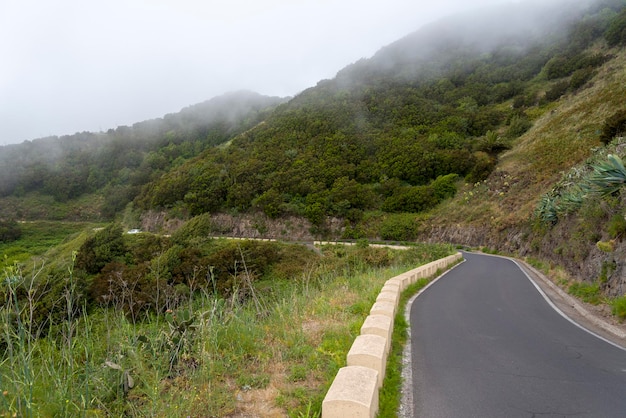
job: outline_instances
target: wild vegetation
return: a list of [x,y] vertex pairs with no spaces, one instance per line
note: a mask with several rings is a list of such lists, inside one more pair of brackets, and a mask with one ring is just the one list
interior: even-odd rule
[[[624,153],[626,74],[626,1],[598,0],[582,8],[527,10],[515,3],[495,13],[423,28],[288,100],[243,93],[224,96],[159,119],[97,133],[81,133],[0,147],[1,338],[0,383],[6,390],[0,398],[0,411],[8,416],[204,416],[278,410],[296,416],[316,415],[325,389],[342,361],[382,282],[402,270],[450,253],[451,247],[418,245],[403,253],[367,247],[367,240],[452,242],[531,257],[573,294],[590,303],[609,303],[615,315],[626,319],[626,207]],[[253,230],[257,236],[289,236],[294,218],[302,221],[308,236],[357,240],[354,248],[326,247],[319,251],[294,243],[220,240],[211,237]],[[224,225],[224,215],[247,225]],[[139,227],[150,232],[129,234],[124,231]]]
[[[98,231],[78,234],[62,253],[54,249],[55,265],[39,264],[30,269],[16,265],[5,268],[0,288],[5,302],[0,311],[0,340],[4,353],[0,366],[0,380],[4,392],[0,400],[2,416],[224,416],[235,413],[288,413],[292,416],[318,416],[324,394],[339,367],[343,366],[351,344],[385,280],[415,266],[453,253],[453,247],[418,245],[407,251],[372,247],[364,243],[354,247],[326,246],[316,253],[302,245],[267,242],[216,240],[187,233],[170,238],[144,234],[119,234],[119,227],[112,225]],[[70,249],[83,242],[78,253]]]

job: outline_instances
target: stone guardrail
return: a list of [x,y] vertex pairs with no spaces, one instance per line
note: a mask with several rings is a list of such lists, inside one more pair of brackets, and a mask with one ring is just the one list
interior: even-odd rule
[[387,360],[391,345],[391,339],[396,311],[399,307],[400,295],[408,286],[414,283],[419,279],[433,276],[437,271],[446,269],[462,258],[461,252],[432,262],[387,280],[371,309],[361,328],[361,333],[355,340],[347,356],[347,366],[340,369],[337,374],[323,401],[322,408],[322,418],[367,417],[375,417],[378,411],[379,393],[385,375]]

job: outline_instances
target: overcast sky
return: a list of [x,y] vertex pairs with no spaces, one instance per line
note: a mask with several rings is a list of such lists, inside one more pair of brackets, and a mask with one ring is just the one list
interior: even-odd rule
[[0,145],[52,135],[71,134],[82,131],[99,131],[162,116],[229,91],[245,89],[268,95],[292,96],[326,78],[332,78],[339,70],[363,57],[370,57],[380,48],[441,17],[463,11],[512,0],[219,0],[0,0]]

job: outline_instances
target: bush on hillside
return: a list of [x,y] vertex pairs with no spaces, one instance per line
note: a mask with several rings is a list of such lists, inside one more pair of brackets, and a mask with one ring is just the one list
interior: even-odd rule
[[612,304],[612,313],[620,319],[622,320],[626,319],[626,296],[622,296],[622,297],[616,299],[612,301],[611,306]]
[[606,144],[610,143],[613,139],[624,134],[626,131],[626,108],[618,111],[611,116],[605,120],[600,137],[601,141]]
[[570,89],[575,90],[585,85],[594,75],[594,71],[592,67],[587,67],[582,69],[576,70],[572,75],[570,79]]
[[545,65],[545,73],[548,80],[552,80],[566,77],[571,75],[578,70],[586,68],[594,68],[598,67],[607,61],[607,56],[600,54],[590,54],[580,53],[578,54],[561,54],[554,57]]
[[621,214],[615,214],[610,220],[607,225],[607,231],[609,235],[612,239],[618,238],[622,238],[626,233],[626,218]]
[[459,177],[457,174],[452,173],[447,175],[437,177],[431,184],[430,187],[433,189],[433,193],[436,199],[440,202],[455,195],[457,190],[456,183]]
[[[93,281],[89,290],[91,297],[103,306],[109,306],[121,310],[134,321],[139,319],[140,314],[151,308],[160,309],[166,307],[165,302],[159,307],[157,299],[167,292],[165,284],[161,288],[151,280],[148,264],[142,264],[138,266],[128,266],[115,260],[105,265]],[[167,308],[175,308],[173,304]]]
[[545,99],[549,102],[555,101],[565,94],[569,88],[570,82],[566,80],[555,83],[551,88],[546,91],[545,95]]
[[513,139],[518,137],[522,135],[532,127],[532,122],[523,114],[519,115],[514,115],[509,122],[509,126],[506,132],[506,137]]
[[411,241],[417,239],[419,225],[417,221],[417,215],[409,213],[405,213],[401,214],[392,214],[385,218],[382,223],[380,229],[380,235],[383,240],[398,241]]
[[172,241],[177,244],[184,244],[189,242],[193,238],[197,238],[201,240],[209,239],[213,235],[226,231],[220,231],[218,227],[213,220],[211,213],[205,213],[194,217],[188,221],[181,227],[172,234]]
[[497,162],[497,159],[482,151],[478,151],[473,154],[473,156],[476,161],[475,165],[465,178],[466,182],[471,183],[475,183],[483,180],[487,178],[491,173],[495,167]]
[[0,242],[11,242],[16,240],[20,238],[22,234],[22,230],[17,222],[13,220],[0,220]]
[[87,239],[80,248],[76,257],[76,267],[90,274],[98,274],[104,266],[117,258],[124,257],[126,251],[126,247],[123,238],[123,231],[121,225],[117,224],[112,224],[107,227],[97,232],[94,236]]
[[399,189],[396,193],[385,200],[382,207],[382,211],[395,213],[404,212],[410,212],[417,213],[433,207],[437,204],[437,199],[433,192],[433,188],[429,186],[406,186]]

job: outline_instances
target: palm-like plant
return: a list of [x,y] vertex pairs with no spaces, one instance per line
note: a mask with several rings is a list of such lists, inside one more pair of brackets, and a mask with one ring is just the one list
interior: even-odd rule
[[556,224],[558,220],[557,209],[554,198],[548,194],[544,194],[540,200],[535,211],[535,217],[539,219],[542,223],[548,225],[552,225]]
[[587,189],[577,184],[574,184],[565,191],[561,193],[559,201],[557,205],[557,212],[561,212],[561,213],[566,215],[573,212],[577,211],[582,205],[588,191]]
[[588,180],[589,186],[591,190],[604,196],[610,195],[618,191],[624,186],[626,185],[626,169],[622,160],[619,156],[613,154],[609,154],[606,161],[593,166],[593,172]]

